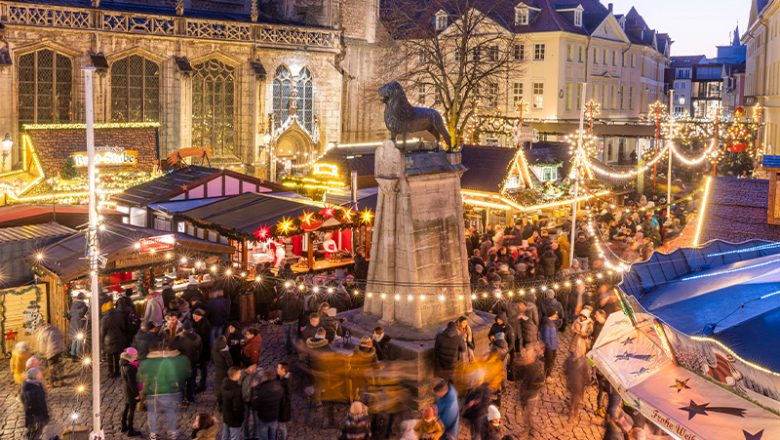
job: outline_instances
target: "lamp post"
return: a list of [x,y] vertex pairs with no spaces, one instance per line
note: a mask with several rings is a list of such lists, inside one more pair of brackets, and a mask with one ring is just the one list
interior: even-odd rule
[[13,146],[13,142],[9,133],[6,133],[3,140],[0,143],[2,147],[2,170],[0,171],[5,171],[7,158],[9,155]]

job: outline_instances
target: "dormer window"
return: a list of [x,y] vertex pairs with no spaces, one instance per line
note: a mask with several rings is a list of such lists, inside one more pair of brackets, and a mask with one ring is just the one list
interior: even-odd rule
[[519,26],[529,25],[529,9],[526,5],[521,3],[515,9],[515,25]]
[[435,27],[437,31],[441,31],[445,29],[447,27],[448,23],[448,17],[446,12],[440,10],[440,11],[436,13],[435,18]]
[[581,7],[574,11],[574,26],[578,27],[582,27],[582,11]]

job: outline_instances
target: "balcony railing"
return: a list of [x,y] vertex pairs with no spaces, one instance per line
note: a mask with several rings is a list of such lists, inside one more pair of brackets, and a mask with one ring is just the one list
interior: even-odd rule
[[337,51],[341,45],[338,31],[303,27],[243,22],[228,22],[175,16],[151,15],[126,12],[30,4],[10,1],[0,1],[0,19],[4,24],[65,29],[94,30],[107,32],[215,40],[242,43],[252,43],[263,46],[274,47],[304,47],[308,50]]

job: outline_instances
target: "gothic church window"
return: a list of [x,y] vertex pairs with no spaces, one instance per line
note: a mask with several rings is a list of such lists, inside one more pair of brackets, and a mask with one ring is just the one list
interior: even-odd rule
[[159,121],[160,105],[160,74],[159,65],[140,56],[135,55],[115,61],[111,66],[111,82],[112,122],[154,122]]
[[73,118],[72,110],[73,98],[73,83],[72,60],[66,56],[47,49],[43,49],[20,56],[18,63],[19,85],[18,91],[19,105],[19,123],[45,123],[70,122]]
[[[313,135],[315,126],[314,109],[313,76],[308,68],[303,68],[295,78],[286,66],[280,66],[276,71],[272,85],[274,122],[275,128],[279,128],[290,118],[293,104],[297,111],[295,114],[299,123],[308,133]],[[293,87],[295,92],[293,97]]]
[[235,116],[235,88],[236,72],[234,67],[229,66],[218,60],[212,59],[199,64],[195,65],[192,80],[192,146],[211,147],[214,155],[225,155],[236,154],[234,134]]

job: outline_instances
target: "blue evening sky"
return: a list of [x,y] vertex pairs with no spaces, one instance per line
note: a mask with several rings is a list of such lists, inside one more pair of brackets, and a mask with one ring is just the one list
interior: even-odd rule
[[633,5],[644,18],[651,28],[669,34],[674,42],[672,46],[672,55],[685,55],[704,54],[708,56],[715,56],[716,52],[715,46],[730,44],[729,35],[739,23],[740,33],[744,33],[747,27],[751,0],[601,0],[603,4],[613,3],[616,15],[626,13]]

